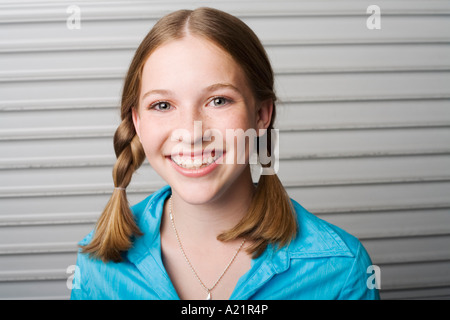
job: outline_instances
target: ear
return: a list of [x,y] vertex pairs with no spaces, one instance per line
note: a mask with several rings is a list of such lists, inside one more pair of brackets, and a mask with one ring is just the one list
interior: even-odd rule
[[257,108],[256,121],[258,131],[262,129],[267,129],[271,123],[273,110],[273,103],[272,99],[268,99],[258,104]]
[[136,133],[140,140],[140,117],[138,112],[134,106],[132,109],[132,118]]

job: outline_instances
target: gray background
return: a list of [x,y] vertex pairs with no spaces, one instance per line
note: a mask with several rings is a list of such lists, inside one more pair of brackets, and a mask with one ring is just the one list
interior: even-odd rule
[[[249,24],[263,41],[276,71],[277,92],[280,98],[277,126],[280,130],[280,176],[291,196],[316,215],[342,227],[359,238],[368,250],[374,263],[381,267],[381,297],[387,299],[450,298],[450,18],[450,1],[263,1],[259,0],[221,1],[18,1],[2,0],[0,4],[0,298],[67,299],[70,293],[66,285],[68,266],[75,264],[77,242],[91,230],[112,190],[111,168],[115,161],[111,138],[119,121],[118,110],[123,78],[136,47],[158,18],[175,9],[212,6],[235,14]],[[129,193],[131,205],[165,184],[146,163],[133,178]],[[366,26],[367,8],[372,3],[381,7],[381,30],[369,30]],[[69,30],[66,24],[68,5],[78,5],[81,11],[81,29]]]

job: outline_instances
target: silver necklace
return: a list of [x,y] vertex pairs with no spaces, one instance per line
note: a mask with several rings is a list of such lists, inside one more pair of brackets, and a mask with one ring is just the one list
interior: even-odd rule
[[177,230],[175,226],[174,216],[172,212],[172,195],[169,200],[169,214],[171,221],[172,226],[174,230],[179,247],[183,255],[185,260],[189,266],[196,278],[207,293],[206,300],[211,300],[212,296],[211,291],[215,288],[229,268],[234,261],[236,257],[245,243],[245,238],[242,242],[239,247],[230,261],[227,265],[222,273],[216,281],[211,287],[207,287],[200,278],[197,273],[195,269],[190,262],[185,252],[180,240]]

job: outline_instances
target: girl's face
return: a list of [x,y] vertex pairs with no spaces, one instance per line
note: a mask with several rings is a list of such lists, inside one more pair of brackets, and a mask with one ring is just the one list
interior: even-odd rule
[[[186,201],[193,204],[205,203],[218,198],[228,190],[248,185],[252,182],[248,162],[249,155],[248,140],[243,137],[264,128],[269,125],[273,103],[257,103],[254,98],[243,72],[237,63],[223,50],[211,42],[195,36],[188,36],[178,40],[170,41],[157,48],[150,56],[144,66],[142,78],[139,108],[133,110],[133,121],[147,158],[155,171]],[[242,145],[238,146],[237,141],[245,141],[245,152],[240,152]]]

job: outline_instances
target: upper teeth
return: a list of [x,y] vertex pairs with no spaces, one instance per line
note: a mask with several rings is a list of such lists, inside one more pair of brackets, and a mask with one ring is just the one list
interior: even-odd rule
[[188,157],[184,157],[177,155],[178,156],[173,156],[171,157],[174,162],[178,165],[182,167],[190,169],[193,168],[199,168],[204,165],[208,165],[212,163],[216,160],[217,160],[218,156],[213,157],[211,156],[205,156],[201,158],[200,157],[194,158]]

